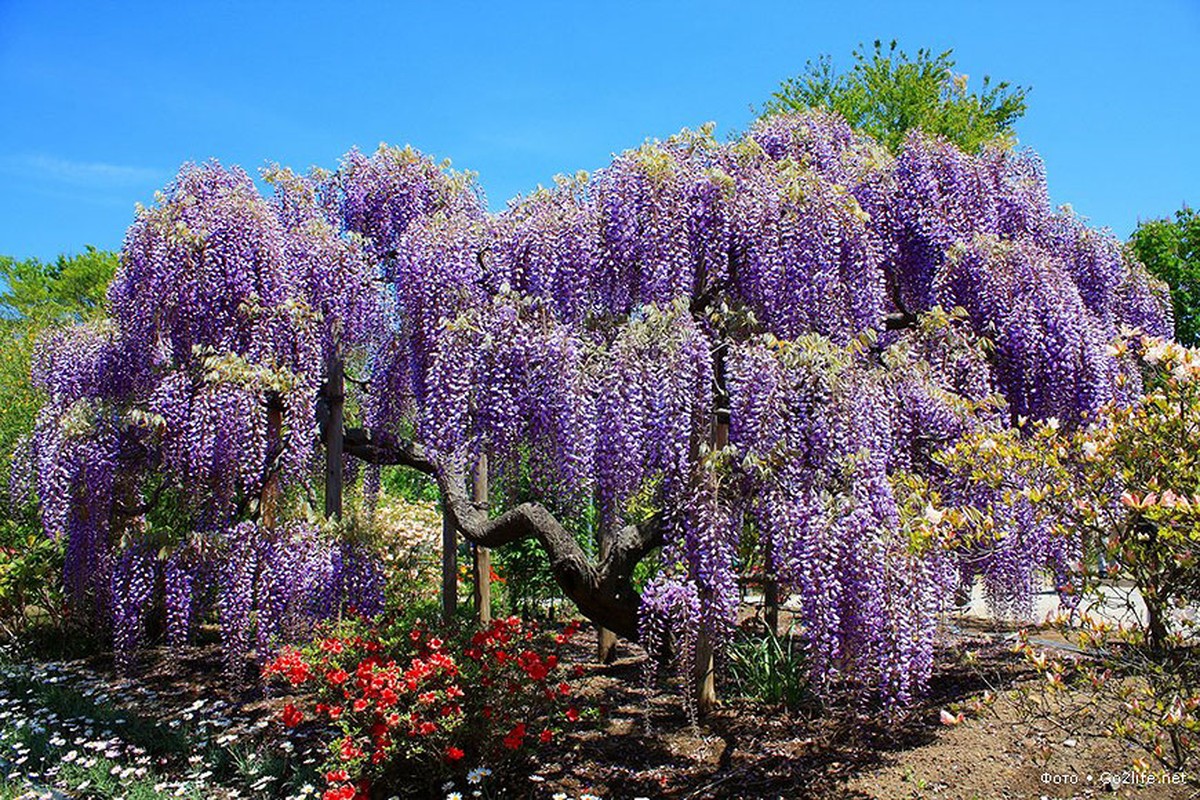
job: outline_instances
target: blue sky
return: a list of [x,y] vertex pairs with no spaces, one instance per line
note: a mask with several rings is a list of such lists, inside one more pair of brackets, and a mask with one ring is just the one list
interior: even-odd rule
[[118,248],[138,202],[149,203],[184,162],[213,158],[254,171],[266,164],[334,167],[348,148],[407,143],[478,173],[493,209],[561,173],[602,167],[614,152],[712,120],[721,135],[744,129],[780,81],[823,52],[846,66],[856,44],[896,38],[905,50],[950,48],[975,88],[984,74],[1032,87],[1028,113],[1017,129],[1021,143],[1038,151],[1046,162],[1052,196],[1125,238],[1140,219],[1168,215],[1185,202],[1200,205],[1200,106],[1196,84],[1200,39],[1200,2],[1193,0],[1132,2],[874,3],[735,2],[689,3],[387,3],[243,2],[69,3],[0,1],[0,254],[46,259],[90,245]]

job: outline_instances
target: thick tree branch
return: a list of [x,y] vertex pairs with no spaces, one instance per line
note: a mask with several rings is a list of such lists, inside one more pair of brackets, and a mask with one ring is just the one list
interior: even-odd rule
[[900,330],[915,327],[917,320],[916,316],[906,312],[895,312],[885,315],[885,330]]
[[886,330],[900,330],[914,327],[917,322],[917,316],[906,308],[902,298],[900,288],[897,280],[888,280],[888,287],[890,296],[896,311],[885,315],[884,321]]
[[606,558],[593,565],[575,539],[545,507],[535,503],[523,503],[493,519],[469,499],[466,490],[466,473],[461,469],[440,468],[435,472],[446,510],[456,527],[467,540],[477,545],[492,548],[524,539],[536,539],[547,552],[555,580],[585,617],[627,639],[636,640],[640,597],[633,589],[631,579],[634,566],[652,549],[661,544],[661,533],[656,521],[639,526],[629,525],[618,531]]
[[426,456],[422,448],[418,444],[401,442],[397,443],[383,442],[376,439],[367,431],[361,428],[347,428],[344,433],[343,448],[345,453],[368,463],[383,465],[396,465],[405,466],[430,475],[435,473],[434,465]]
[[[641,525],[629,525],[618,530],[605,558],[594,564],[576,540],[546,508],[537,503],[523,503],[494,518],[489,518],[486,505],[474,502],[467,492],[467,472],[462,468],[448,468],[434,463],[418,444],[405,442],[392,443],[376,441],[364,428],[345,429],[344,451],[369,463],[403,465],[434,476],[438,482],[445,508],[457,530],[469,541],[479,546],[493,548],[525,539],[536,539],[546,551],[555,580],[585,617],[629,640],[637,640],[637,617],[641,599],[631,585],[634,567],[651,551],[663,543],[657,519]],[[318,420],[323,429],[327,420],[322,418]]]
[[[434,467],[419,445],[412,443],[382,441],[363,428],[344,428],[342,440],[342,450],[344,454],[353,456],[365,462],[380,465],[397,465],[406,466],[430,475],[434,474]],[[322,444],[328,441],[327,434],[331,415],[330,400],[326,386],[318,395],[316,407],[316,420],[318,427],[318,439]]]

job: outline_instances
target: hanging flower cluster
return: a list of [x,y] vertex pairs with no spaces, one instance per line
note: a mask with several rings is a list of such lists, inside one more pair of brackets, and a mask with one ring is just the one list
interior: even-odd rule
[[[53,333],[38,345],[33,379],[47,393],[33,445],[43,517],[48,534],[67,539],[66,583],[81,614],[112,630],[119,660],[126,663],[139,643],[161,590],[168,638],[175,644],[186,642],[204,613],[217,614],[230,667],[236,671],[247,651],[256,646],[261,653],[341,608],[371,614],[382,604],[378,561],[364,546],[328,542],[314,530],[254,518],[284,487],[309,480],[317,437],[317,396],[329,361],[359,352],[371,366],[394,366],[386,352],[395,335],[395,299],[385,291],[375,243],[355,228],[374,201],[370,183],[381,179],[373,161],[351,153],[343,173],[300,176],[277,167],[267,172],[275,197],[264,200],[247,174],[212,163],[186,166],[151,208],[141,209],[127,235],[117,276],[109,291],[112,320]],[[438,198],[415,205],[404,219],[418,223],[469,191],[445,178],[427,185]],[[425,159],[405,156],[403,162],[427,183],[443,173]],[[403,380],[380,370],[379,384],[392,387]],[[176,513],[157,513],[165,501]]]

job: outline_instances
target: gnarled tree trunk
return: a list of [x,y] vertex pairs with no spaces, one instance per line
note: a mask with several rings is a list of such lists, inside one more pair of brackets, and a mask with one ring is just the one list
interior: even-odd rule
[[466,540],[477,546],[493,548],[524,539],[536,539],[548,555],[553,576],[566,595],[586,618],[626,639],[637,641],[640,597],[632,586],[632,572],[637,563],[662,542],[658,519],[639,525],[628,525],[615,532],[608,555],[593,562],[570,534],[546,508],[536,503],[523,503],[494,518],[473,501],[467,490],[467,472],[463,465],[434,464],[418,444],[381,442],[362,429],[348,429],[345,434],[345,452],[370,463],[403,465],[434,476],[439,486],[447,519]]

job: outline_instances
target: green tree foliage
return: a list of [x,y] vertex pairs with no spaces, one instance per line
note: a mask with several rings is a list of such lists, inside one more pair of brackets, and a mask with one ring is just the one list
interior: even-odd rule
[[11,497],[8,488],[15,457],[31,432],[43,398],[30,381],[31,360],[38,338],[51,327],[94,319],[105,314],[105,292],[119,262],[116,254],[89,247],[81,255],[61,256],[50,264],[36,259],[20,260],[0,256],[0,394],[0,548],[0,636],[11,641],[44,622],[50,632],[63,629],[61,587],[62,545],[44,536],[35,506],[20,494]]
[[0,255],[0,335],[4,339],[0,351],[0,437],[0,477],[7,479],[8,467],[15,444],[30,432],[41,400],[29,379],[31,354],[38,337],[48,326],[86,321],[104,315],[106,289],[114,274],[118,261],[117,254],[88,246],[84,252],[73,256],[61,256],[49,264],[36,259],[20,260]]
[[1028,89],[1002,82],[993,85],[986,75],[978,93],[968,91],[968,77],[952,71],[955,65],[950,49],[934,57],[929,49],[920,49],[912,60],[892,41],[886,51],[877,39],[872,53],[853,50],[855,63],[850,71],[838,73],[829,54],[807,63],[803,74],[785,80],[765,105],[762,116],[820,107],[841,114],[855,129],[869,134],[895,153],[900,149],[908,130],[916,128],[945,137],[964,150],[972,153],[991,140],[1013,140],[1013,124],[1025,114]]
[[1174,309],[1176,337],[1182,343],[1189,346],[1200,344],[1200,213],[1185,206],[1176,213],[1175,220],[1159,219],[1141,223],[1132,235],[1129,244],[1135,255],[1152,273],[1170,286]]
[[61,322],[78,322],[93,318],[103,313],[106,289],[114,274],[118,263],[117,254],[88,246],[83,253],[72,256],[59,256],[52,264],[35,259],[19,260],[0,255],[0,278],[5,284],[0,299],[0,314],[8,321],[25,321],[39,326]]

